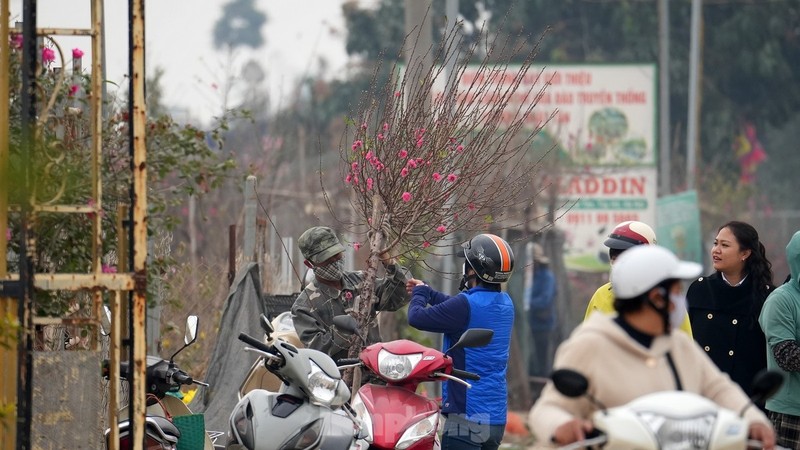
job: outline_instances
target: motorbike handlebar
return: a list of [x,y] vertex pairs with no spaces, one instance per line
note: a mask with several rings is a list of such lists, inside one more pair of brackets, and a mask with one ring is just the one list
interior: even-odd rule
[[187,384],[185,385],[193,384],[193,378],[184,372],[180,371],[174,373],[172,377],[178,384]]
[[351,365],[360,364],[361,360],[358,358],[342,358],[338,360],[337,361],[337,366]]
[[248,344],[259,350],[267,353],[271,353],[270,351],[270,347],[266,344],[261,341],[250,336],[243,332],[238,335],[239,340]]
[[457,369],[452,369],[451,374],[451,375],[464,379],[469,380],[473,380],[475,381],[480,380],[480,376],[477,374]]

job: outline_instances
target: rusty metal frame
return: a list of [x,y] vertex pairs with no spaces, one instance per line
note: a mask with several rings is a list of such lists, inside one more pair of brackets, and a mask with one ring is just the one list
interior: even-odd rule
[[[133,442],[144,442],[146,344],[145,343],[147,234],[146,230],[147,190],[145,132],[146,123],[144,49],[144,0],[129,0],[130,16],[130,133],[133,179],[128,230],[130,234],[121,239],[120,256],[130,254],[130,262],[120,260],[120,270],[130,266],[133,271],[108,274],[102,272],[100,249],[102,245],[102,178],[100,173],[102,160],[103,26],[103,0],[91,0],[91,28],[36,28],[36,0],[23,0],[31,24],[24,24],[23,32],[29,54],[34,36],[90,36],[92,49],[90,110],[91,156],[91,177],[93,206],[38,204],[32,197],[29,205],[9,205],[7,180],[9,143],[9,69],[7,56],[0,57],[0,314],[18,309],[23,332],[19,333],[18,355],[0,350],[0,365],[15,372],[15,376],[3,379],[16,379],[17,389],[13,394],[4,384],[0,384],[0,401],[20,404],[18,427],[5,435],[0,434],[0,449],[29,448],[30,420],[30,402],[21,397],[30,392],[30,338],[33,326],[40,324],[92,325],[99,327],[103,292],[111,291],[112,322],[110,351],[109,418],[111,448],[118,448],[119,434],[117,425],[119,369],[123,324],[122,310],[128,309],[131,356],[133,366],[130,396]],[[5,237],[10,208],[21,210],[25,222],[42,212],[70,214],[93,212],[91,266],[91,273],[31,273],[23,269],[18,273],[9,273],[6,258],[8,248]],[[92,317],[79,319],[67,318],[33,317],[31,307],[35,289],[53,291],[88,291],[92,293]],[[0,55],[9,55],[9,0],[0,0],[0,11],[4,19],[0,21]],[[27,258],[26,238],[35,243],[35,237],[23,231],[23,250],[20,263]],[[31,116],[28,125],[33,139],[37,125]],[[130,308],[126,308],[122,298],[124,292],[129,292]],[[121,238],[124,231],[121,217],[117,227]],[[35,101],[35,93],[30,89],[30,105]],[[33,158],[32,151],[25,149],[28,159]],[[129,252],[126,243],[133,244]]]

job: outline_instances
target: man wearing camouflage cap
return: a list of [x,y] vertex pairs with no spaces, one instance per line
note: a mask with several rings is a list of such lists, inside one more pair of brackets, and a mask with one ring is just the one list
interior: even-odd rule
[[[325,352],[335,360],[346,358],[350,342],[350,334],[335,327],[331,321],[334,316],[352,313],[354,301],[364,277],[364,271],[348,272],[344,270],[344,248],[333,230],[328,227],[317,226],[306,230],[300,237],[298,241],[299,248],[304,258],[304,264],[313,271],[314,277],[299,295],[292,306],[292,315],[296,331],[300,339],[306,347]],[[377,311],[394,311],[407,304],[410,299],[405,286],[412,278],[407,268],[397,265],[393,258],[381,259],[387,273],[385,277],[377,279],[375,285],[375,295],[377,303],[373,307],[369,329],[367,335],[368,344],[381,341],[376,318]]]

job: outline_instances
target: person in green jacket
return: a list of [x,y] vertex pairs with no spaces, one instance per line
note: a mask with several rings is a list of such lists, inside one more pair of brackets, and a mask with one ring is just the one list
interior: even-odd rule
[[[609,248],[609,260],[612,265],[617,257],[626,250],[635,246],[656,244],[657,240],[654,230],[647,224],[637,221],[626,221],[619,224],[613,229],[603,244]],[[596,310],[606,314],[611,314],[615,312],[613,305],[614,301],[613,290],[610,281],[597,289],[587,306],[584,321]],[[690,336],[692,336],[691,327],[688,315],[686,315],[680,328]]]
[[767,297],[759,317],[759,323],[766,336],[767,369],[779,371],[784,374],[784,383],[780,390],[766,402],[766,408],[777,433],[777,443],[782,446],[795,449],[800,448],[800,399],[797,395],[800,389],[800,315],[800,231],[796,231],[785,249],[791,276],[787,282],[777,288]]

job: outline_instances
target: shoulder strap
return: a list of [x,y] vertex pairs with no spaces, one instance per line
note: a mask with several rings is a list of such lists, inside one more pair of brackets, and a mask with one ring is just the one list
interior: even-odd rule
[[674,377],[676,386],[676,390],[682,391],[682,384],[673,359],[670,352],[667,352],[666,355],[667,360]]

